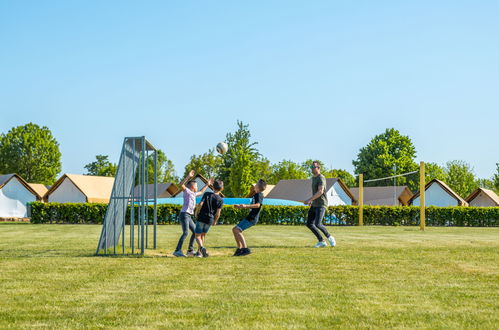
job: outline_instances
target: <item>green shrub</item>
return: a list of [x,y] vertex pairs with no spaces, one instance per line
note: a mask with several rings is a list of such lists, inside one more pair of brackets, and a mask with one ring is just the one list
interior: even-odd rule
[[[31,223],[77,223],[102,224],[108,204],[84,203],[50,203],[32,202],[31,207]],[[499,225],[499,207],[427,207],[426,212],[426,225],[431,226],[456,226],[489,227]],[[379,225],[414,226],[419,225],[419,207],[391,206],[364,206],[364,225]],[[264,206],[261,212],[259,224],[303,225],[306,221],[309,207],[301,206]],[[345,225],[350,226],[358,224],[358,206],[333,206],[328,208],[324,220],[325,225]],[[180,205],[162,204],[157,206],[157,218],[159,224],[170,224],[177,223],[177,216],[181,209]],[[236,224],[248,214],[248,210],[242,209],[236,209],[231,206],[224,206],[219,223],[230,225]],[[153,220],[153,206],[149,205],[147,210],[149,221]],[[130,214],[130,207],[127,211],[127,222]],[[135,216],[137,217],[138,207],[136,206]]]

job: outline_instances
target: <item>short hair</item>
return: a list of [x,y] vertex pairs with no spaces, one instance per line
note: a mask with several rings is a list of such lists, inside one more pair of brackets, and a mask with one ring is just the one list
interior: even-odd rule
[[319,169],[321,169],[321,165],[319,161],[313,161],[312,164],[314,165]]
[[195,185],[193,184],[197,184],[197,181],[193,180],[189,180],[191,181],[188,181],[187,186],[189,188],[191,188]]
[[224,186],[224,184],[222,180],[215,180],[213,184],[214,190],[218,192],[219,191],[223,190]]
[[266,181],[265,181],[262,179],[260,179],[257,183],[257,184],[262,191],[266,189],[267,185]]

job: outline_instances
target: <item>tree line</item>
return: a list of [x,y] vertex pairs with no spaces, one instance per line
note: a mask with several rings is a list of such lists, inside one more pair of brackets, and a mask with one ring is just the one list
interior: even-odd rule
[[[272,185],[284,179],[305,179],[310,177],[309,167],[313,159],[308,159],[298,163],[288,158],[272,164],[258,149],[258,143],[252,139],[249,125],[237,120],[236,131],[227,133],[225,141],[230,147],[225,155],[218,155],[212,148],[199,155],[192,155],[181,176],[186,176],[189,171],[193,170],[207,177],[219,178],[225,182],[225,195],[230,196],[244,196],[258,179],[262,178]],[[28,181],[50,185],[54,183],[61,170],[61,155],[58,143],[48,127],[29,123],[14,128],[0,135],[0,173],[18,173]],[[322,173],[328,178],[339,177],[350,187],[358,186],[358,174],[363,173],[365,180],[381,178],[419,170],[419,166],[416,162],[416,149],[411,139],[392,127],[375,136],[366,146],[361,148],[353,162],[354,174],[342,169],[329,168],[319,159],[322,165]],[[471,166],[463,160],[452,160],[442,166],[431,162],[426,163],[426,183],[435,178],[444,181],[458,194],[465,197],[478,187],[499,191],[499,163],[496,164],[496,171],[491,178],[477,178]],[[110,161],[108,155],[96,155],[96,160],[83,166],[87,175],[114,176],[118,165]],[[162,150],[158,150],[158,182],[176,182],[180,180],[173,163]],[[375,186],[406,185],[413,191],[418,190],[419,174],[415,173],[393,179],[366,183],[365,186]],[[151,159],[148,165],[149,177],[152,183],[153,164]]]

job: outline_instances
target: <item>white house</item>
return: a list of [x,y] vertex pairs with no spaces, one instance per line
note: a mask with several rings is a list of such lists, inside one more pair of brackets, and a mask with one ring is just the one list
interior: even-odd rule
[[0,175],[0,217],[11,218],[9,217],[18,218],[27,217],[27,203],[41,200],[42,196],[38,195],[35,190],[32,189],[28,183],[17,174]]
[[469,206],[484,207],[499,207],[499,197],[494,191],[482,188],[478,188],[467,197],[466,200],[469,204]]
[[[468,203],[461,197],[456,193],[442,181],[436,179],[432,179],[425,187],[425,206],[437,206],[441,207],[454,206],[468,206]],[[410,199],[410,204],[416,206],[420,206],[420,193],[419,191]]]
[[[280,180],[277,184],[267,196],[267,198],[290,200],[299,202],[303,202],[312,196],[312,179],[307,179],[303,180],[297,179],[292,180]],[[329,206],[342,205],[353,205],[357,203],[356,199],[340,178],[328,178],[326,181],[326,193]]]
[[93,176],[87,175],[64,174],[61,178],[59,178],[53,186],[49,189],[44,198],[48,202],[71,203],[108,203],[111,195],[114,182],[114,178],[112,177]]

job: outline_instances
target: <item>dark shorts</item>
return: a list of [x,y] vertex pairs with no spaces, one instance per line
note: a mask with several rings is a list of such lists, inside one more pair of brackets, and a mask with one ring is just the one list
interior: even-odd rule
[[211,226],[212,225],[202,222],[198,221],[196,224],[195,230],[195,234],[206,234],[209,230]]
[[256,225],[256,222],[255,222],[250,221],[246,219],[246,218],[241,221],[235,226],[238,228],[242,231],[246,230],[255,225]]

